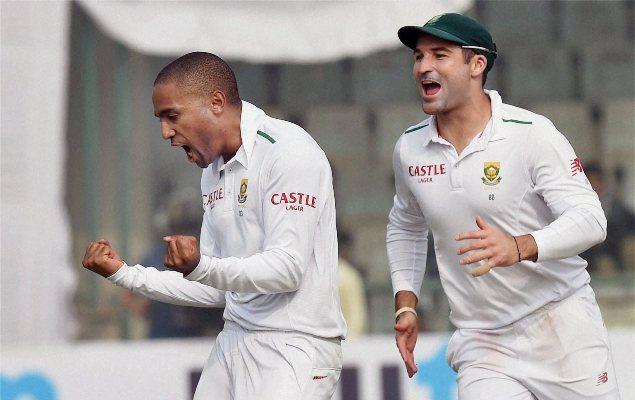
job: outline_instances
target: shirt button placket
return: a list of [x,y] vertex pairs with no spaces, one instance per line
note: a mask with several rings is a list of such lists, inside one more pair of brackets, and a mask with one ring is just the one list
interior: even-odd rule
[[227,212],[233,208],[233,195],[234,179],[234,175],[232,172],[233,168],[227,168],[227,172],[225,175],[225,186],[226,190],[225,209]]
[[458,162],[455,162],[453,166],[450,177],[452,189],[457,189],[462,187],[462,178],[461,173]]

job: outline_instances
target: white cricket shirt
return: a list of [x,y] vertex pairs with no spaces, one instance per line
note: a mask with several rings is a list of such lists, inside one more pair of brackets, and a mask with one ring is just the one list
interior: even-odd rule
[[[434,116],[406,130],[396,144],[393,160],[396,190],[387,230],[387,247],[394,293],[403,290],[419,293],[425,269],[428,229],[433,233],[440,278],[451,307],[450,321],[458,328],[490,329],[504,326],[525,316],[549,302],[564,298],[590,281],[585,261],[576,255],[605,239],[606,219],[597,196],[592,189],[570,144],[546,117],[503,103],[497,91],[486,91],[491,99],[492,117],[487,126],[459,155],[451,144],[438,135]],[[494,268],[486,275],[475,278],[468,272],[478,265],[460,266],[458,249],[470,241],[456,241],[455,236],[462,232],[479,229],[474,221],[477,214],[496,227],[513,236],[531,234],[538,245],[538,262],[524,261],[509,267]]]
[[235,156],[225,164],[221,157],[204,169],[201,182],[204,217],[200,237],[201,260],[197,268],[183,279],[180,273],[126,265],[109,279],[117,284],[154,299],[177,304],[205,306],[225,306],[224,318],[250,330],[271,330],[296,331],[327,338],[345,337],[346,327],[339,303],[337,245],[334,198],[331,169],[325,154],[309,134],[297,125],[270,117],[250,103],[243,102],[241,118],[242,145]]

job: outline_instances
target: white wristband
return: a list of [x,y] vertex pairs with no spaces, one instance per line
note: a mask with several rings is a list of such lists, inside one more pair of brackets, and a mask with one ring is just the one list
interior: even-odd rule
[[417,313],[415,309],[410,307],[403,307],[401,308],[395,312],[395,318],[396,320],[399,316],[400,315],[405,312],[412,312],[417,317],[418,317]]

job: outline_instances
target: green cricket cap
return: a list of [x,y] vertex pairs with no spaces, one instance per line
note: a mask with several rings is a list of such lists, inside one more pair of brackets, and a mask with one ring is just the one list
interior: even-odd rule
[[494,61],[497,55],[497,49],[491,35],[485,27],[476,21],[466,16],[456,13],[446,13],[434,17],[427,22],[422,26],[404,26],[398,30],[398,36],[402,43],[408,47],[414,50],[420,35],[425,33],[441,39],[459,44],[463,48],[474,50],[476,53],[484,55],[488,59],[487,72],[493,67]]

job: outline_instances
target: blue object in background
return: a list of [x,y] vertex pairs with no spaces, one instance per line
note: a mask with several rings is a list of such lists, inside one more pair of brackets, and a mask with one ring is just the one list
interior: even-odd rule
[[452,396],[456,391],[456,373],[451,369],[447,363],[445,355],[447,344],[446,342],[431,358],[418,362],[420,372],[416,374],[416,381],[418,385],[427,387],[430,391],[432,400],[453,400]]
[[14,379],[4,374],[0,374],[0,400],[15,400],[19,399],[40,400],[58,400],[58,396],[53,383],[47,376],[41,373],[33,372],[29,372],[21,375]]

